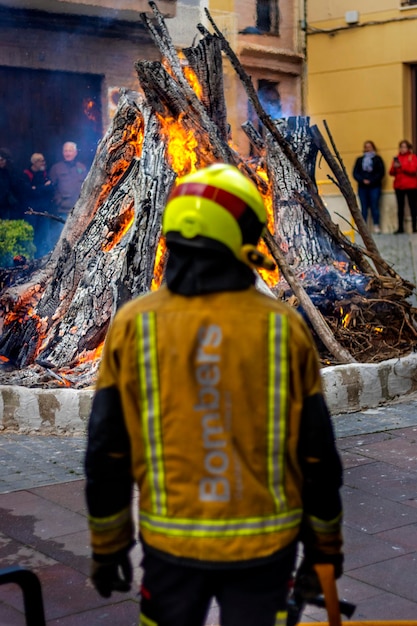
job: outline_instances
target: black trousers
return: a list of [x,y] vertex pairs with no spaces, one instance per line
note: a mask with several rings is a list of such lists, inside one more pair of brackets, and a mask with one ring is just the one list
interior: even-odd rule
[[204,624],[212,598],[216,599],[220,609],[220,626],[273,626],[286,623],[286,602],[288,591],[288,584],[294,567],[295,547],[279,560],[263,565],[233,569],[204,569],[174,564],[149,554],[145,555],[142,564],[144,574],[141,591],[141,613],[140,626],[200,626]]
[[398,219],[398,228],[399,232],[404,232],[404,216],[405,198],[407,197],[411,215],[412,221],[412,226],[413,232],[417,232],[417,189],[409,189],[405,190],[401,189],[395,189],[396,199],[397,199]]

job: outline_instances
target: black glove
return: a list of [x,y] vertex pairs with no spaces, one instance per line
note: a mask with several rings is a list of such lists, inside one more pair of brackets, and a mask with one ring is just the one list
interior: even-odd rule
[[132,566],[129,556],[128,551],[122,551],[111,555],[106,555],[106,557],[99,555],[93,555],[90,577],[95,588],[102,597],[107,598],[111,596],[112,591],[126,592],[130,591],[133,574]]

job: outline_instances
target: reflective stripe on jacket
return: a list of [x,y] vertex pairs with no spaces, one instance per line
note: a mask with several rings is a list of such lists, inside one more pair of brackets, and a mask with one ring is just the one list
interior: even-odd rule
[[[87,488],[93,549],[96,553],[106,553],[113,531],[120,541],[120,530],[100,528],[97,520],[123,510],[120,491],[109,497],[108,507],[98,500],[101,471],[97,466],[105,461],[95,437],[106,420],[123,421],[130,441],[129,458],[133,478],[140,490],[140,532],[147,545],[175,556],[206,561],[238,561],[267,557],[297,539],[303,516],[303,479],[298,454],[300,424],[306,399],[321,393],[317,358],[310,335],[300,317],[292,309],[250,288],[240,292],[227,292],[191,297],[176,295],[163,288],[157,292],[134,300],[119,311],[107,336],[90,424],[89,446],[87,453]],[[325,534],[339,532],[340,519],[328,521],[314,510],[316,530]],[[116,390],[121,403],[119,409],[99,400],[108,389]],[[115,450],[106,452],[115,464],[121,452],[114,442]],[[111,507],[111,497],[120,501]]]

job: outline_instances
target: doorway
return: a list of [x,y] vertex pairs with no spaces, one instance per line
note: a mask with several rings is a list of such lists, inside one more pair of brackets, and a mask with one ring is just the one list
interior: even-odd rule
[[2,66],[0,70],[0,146],[10,150],[16,169],[21,171],[28,166],[31,153],[42,152],[47,160],[48,169],[62,157],[62,146],[65,141],[73,141],[77,143],[79,152],[79,160],[90,166],[96,151],[97,143],[102,136],[101,93],[102,77],[97,75],[6,67]]

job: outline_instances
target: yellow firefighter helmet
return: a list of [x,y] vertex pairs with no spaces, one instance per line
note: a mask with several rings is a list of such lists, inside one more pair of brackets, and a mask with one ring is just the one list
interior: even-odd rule
[[210,247],[212,241],[225,246],[240,260],[247,263],[272,269],[274,264],[257,250],[256,245],[266,224],[267,216],[262,198],[255,184],[235,167],[221,163],[217,163],[188,175],[178,180],[175,187],[168,200],[163,217],[163,232],[168,242],[180,239],[182,244],[197,247]]

